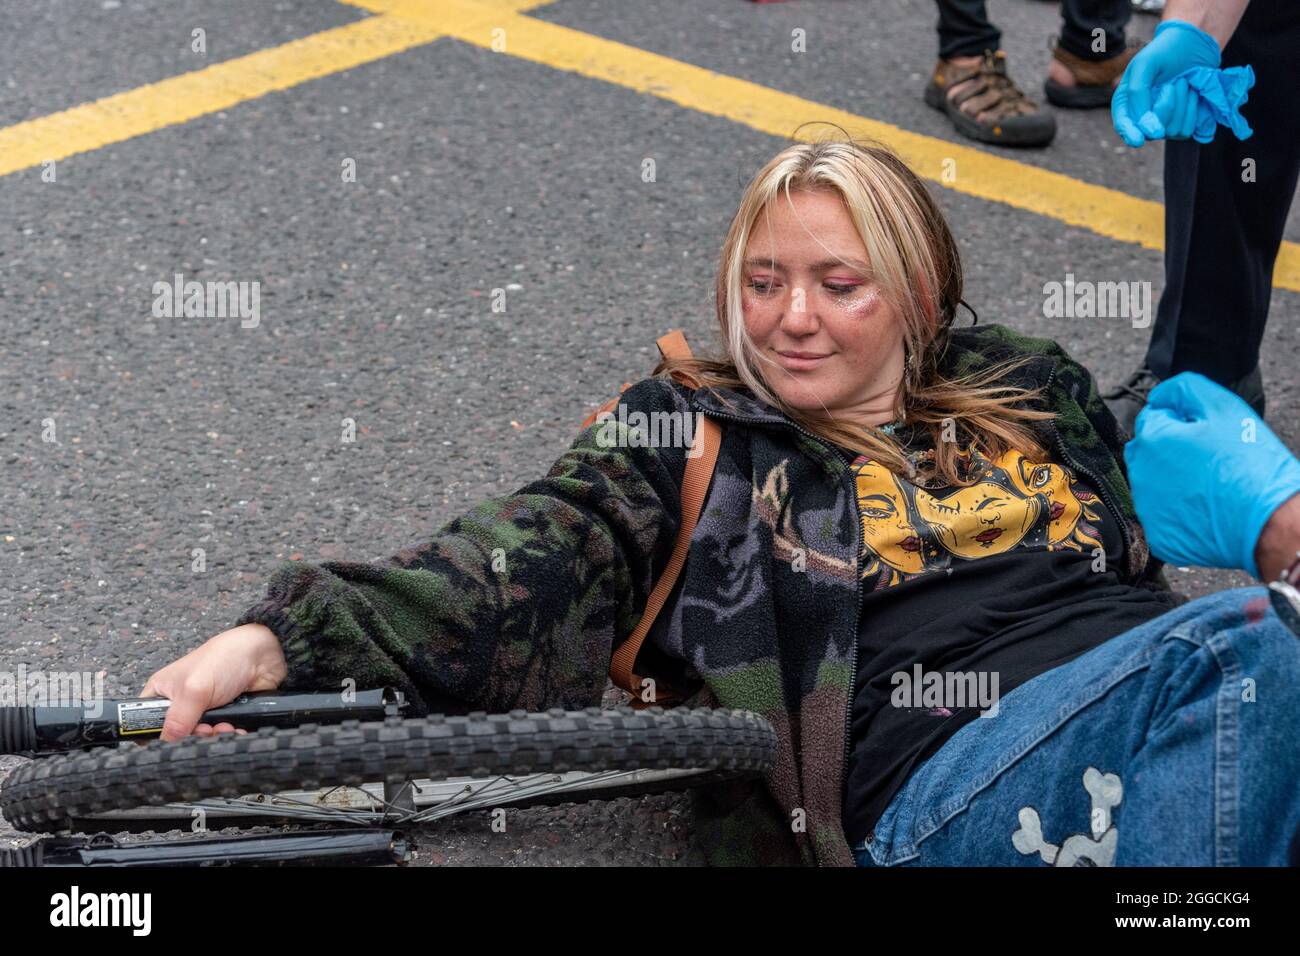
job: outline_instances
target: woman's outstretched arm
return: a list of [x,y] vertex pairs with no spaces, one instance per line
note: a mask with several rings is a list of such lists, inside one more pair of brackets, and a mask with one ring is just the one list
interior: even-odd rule
[[[621,428],[595,425],[585,429],[544,476],[506,495],[491,498],[449,522],[428,539],[379,563],[285,563],[271,577],[265,598],[244,612],[236,626],[263,625],[278,640],[285,670],[279,686],[305,688],[396,686],[407,694],[415,713],[589,705],[599,702],[613,648],[632,631],[655,580],[667,562],[680,521],[680,487],[687,461],[684,446],[645,447],[626,440],[611,445],[608,439]],[[182,694],[231,682],[207,671],[219,668],[252,673],[252,656],[267,656],[266,642],[246,635],[240,650],[212,653],[191,666],[183,679],[171,672]],[[684,387],[647,378],[622,394],[629,412],[690,414]],[[185,715],[202,713],[196,703],[179,705]],[[233,643],[225,632],[208,642]]]

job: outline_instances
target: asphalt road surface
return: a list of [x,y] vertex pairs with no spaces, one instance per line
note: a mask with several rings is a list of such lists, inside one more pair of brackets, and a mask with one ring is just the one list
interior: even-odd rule
[[[416,541],[485,496],[509,491],[546,472],[590,408],[653,366],[655,337],[676,326],[703,346],[715,333],[711,293],[715,257],[745,180],[788,141],[718,113],[447,36],[127,137],[85,131],[50,183],[37,165],[0,175],[0,664],[104,673],[108,695],[134,696],[152,672],[232,624],[283,559],[374,561]],[[761,6],[741,0],[555,0],[526,15],[939,140],[972,147],[920,99],[936,51],[932,0],[802,0]],[[0,130],[367,19],[365,8],[317,0],[0,0]],[[1043,284],[1065,278],[1162,283],[1161,252],[933,183],[964,252],[968,299],[984,320],[1057,339],[1108,385],[1138,364],[1148,332],[1120,319],[1045,318]],[[682,798],[665,798],[515,813],[504,834],[475,817],[423,836],[422,863],[699,863]],[[1048,150],[984,152],[1160,203],[1162,146],[1123,148],[1103,111],[1058,113],[1058,137]],[[1292,448],[1300,446],[1300,298],[1276,288],[1263,356],[1271,423]],[[260,282],[260,320],[155,317],[153,283],[185,279]],[[1039,99],[1058,13],[1052,3],[992,0],[1015,78]],[[1243,574],[1174,569],[1174,587],[1192,595],[1249,583]],[[1132,36],[1149,39],[1155,20],[1135,16]],[[508,311],[492,312],[491,289],[508,289]],[[789,129],[821,117],[816,108],[788,116]],[[357,441],[340,442],[342,419],[356,420]],[[806,30],[807,52],[790,51],[794,29]],[[355,159],[356,182],[342,181],[343,159]],[[656,181],[642,180],[644,158],[655,159]],[[194,548],[205,552],[207,571],[192,571]],[[204,30],[206,52],[191,49],[195,28]],[[1286,239],[1300,239],[1294,213]]]

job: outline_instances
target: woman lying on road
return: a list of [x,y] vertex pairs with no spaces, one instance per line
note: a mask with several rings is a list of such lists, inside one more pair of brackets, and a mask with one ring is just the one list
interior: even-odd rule
[[[687,705],[744,708],[769,718],[779,734],[778,764],[765,781],[697,792],[698,834],[713,863],[1060,865],[1244,865],[1295,862],[1300,782],[1300,642],[1279,620],[1262,589],[1229,591],[1180,605],[1167,588],[1136,515],[1115,424],[1087,371],[1055,344],[995,326],[953,329],[963,279],[955,241],[923,183],[886,149],[851,142],[827,142],[787,147],[749,183],[722,250],[716,300],[725,354],[720,360],[671,359],[621,396],[629,412],[714,416],[724,431],[718,462],[681,579],[641,650],[636,671],[681,692]],[[416,713],[588,707],[600,703],[612,652],[632,630],[677,534],[686,448],[609,442],[600,425],[585,429],[545,476],[450,521],[429,540],[380,563],[285,564],[237,625],[151,676],[143,693],[173,700],[164,739],[233,729],[195,724],[203,711],[250,689],[396,685],[410,696]],[[1214,560],[1256,571],[1257,550],[1296,520],[1300,470],[1280,470],[1213,531]],[[1165,473],[1155,496],[1195,502],[1196,474]],[[674,367],[694,372],[697,390],[667,377]],[[1285,563],[1266,547],[1269,577]],[[1262,447],[1281,446],[1261,422]]]

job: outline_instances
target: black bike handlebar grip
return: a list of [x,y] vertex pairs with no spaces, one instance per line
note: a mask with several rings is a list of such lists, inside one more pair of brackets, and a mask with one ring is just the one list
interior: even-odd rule
[[336,723],[347,719],[380,720],[385,716],[385,705],[395,701],[395,696],[388,689],[356,690],[347,700],[339,691],[307,692],[261,691],[244,693],[231,702],[206,711],[200,718],[201,722],[212,724],[227,722],[248,729],[265,726],[291,727],[307,723]]
[[34,711],[31,707],[23,706],[0,707],[0,754],[11,755],[25,755],[35,752],[37,748],[37,740]]
[[[64,752],[89,746],[112,745],[131,739],[140,740],[159,736],[170,702],[163,698],[142,699],[101,701],[92,709],[86,704],[78,706],[0,707],[0,754],[33,756]],[[288,727],[311,723],[340,723],[347,720],[376,721],[399,715],[407,707],[404,695],[392,687],[354,691],[346,696],[338,691],[304,693],[272,691],[247,692],[229,703],[206,711],[199,720],[208,723],[231,722],[247,731],[263,727]]]

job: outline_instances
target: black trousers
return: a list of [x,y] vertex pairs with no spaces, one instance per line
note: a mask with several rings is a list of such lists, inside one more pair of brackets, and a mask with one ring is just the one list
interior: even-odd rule
[[[1300,110],[1296,102],[1300,65],[1300,2],[1296,0],[1252,0],[1223,54],[1223,67],[1251,64],[1257,79],[1241,112],[1255,132],[1242,142],[1222,126],[1211,143],[1202,145],[1192,140],[1165,143],[1166,283],[1158,307],[1146,362],[1162,378],[1190,369],[1227,386],[1249,374],[1257,365],[1272,292],[1271,276],[1300,170]],[[1254,181],[1246,181],[1245,171],[1253,165]]]
[[[1119,55],[1125,48],[1124,30],[1132,14],[1131,0],[1064,0],[1061,4],[1063,24],[1059,42],[1062,48],[1084,59],[1103,60]],[[939,57],[944,58],[981,54],[985,49],[996,50],[1000,48],[1001,32],[988,20],[984,0],[937,0],[939,11]],[[1105,43],[1103,52],[1094,52],[1092,31],[1099,27],[1105,32]]]

